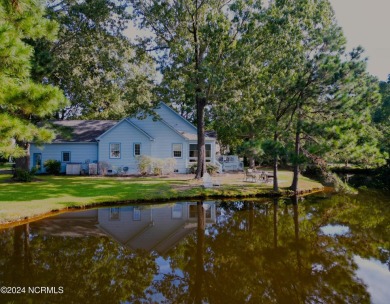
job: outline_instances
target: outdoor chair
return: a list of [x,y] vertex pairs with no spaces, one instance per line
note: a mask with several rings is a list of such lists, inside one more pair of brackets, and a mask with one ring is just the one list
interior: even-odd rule
[[257,180],[257,176],[253,171],[253,169],[246,169],[245,172],[244,181],[248,181],[251,180],[252,182],[256,182]]

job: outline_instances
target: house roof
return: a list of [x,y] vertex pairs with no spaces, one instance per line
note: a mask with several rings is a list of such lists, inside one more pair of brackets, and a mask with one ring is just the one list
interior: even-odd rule
[[162,106],[166,108],[170,111],[177,115],[178,117],[188,125],[191,127],[196,131],[197,129],[197,127],[195,126],[182,116],[169,106],[163,102],[160,102],[159,104],[160,108]]
[[[51,123],[56,131],[57,135],[53,143],[63,143],[67,142],[82,143],[95,142],[98,140],[105,134],[118,125],[123,121],[127,122],[151,140],[155,139],[141,127],[138,124],[139,120],[135,118],[125,118],[121,120],[70,120],[52,121]],[[161,102],[160,105],[168,109],[179,117],[183,121],[191,127],[190,131],[181,124],[173,124],[160,117],[160,121],[185,139],[192,141],[197,140],[196,126],[194,126],[184,118],[168,106]],[[215,140],[215,132],[206,132],[205,137],[206,140]]]
[[[192,141],[196,141],[197,139],[197,134],[190,133],[182,131],[179,131],[181,135],[187,139]],[[215,138],[208,136],[206,132],[205,136],[205,140],[214,140]]]
[[61,121],[55,121],[51,122],[53,126],[56,131],[57,135],[53,143],[74,142],[95,142],[97,137],[104,133],[119,122],[115,120],[63,120]]

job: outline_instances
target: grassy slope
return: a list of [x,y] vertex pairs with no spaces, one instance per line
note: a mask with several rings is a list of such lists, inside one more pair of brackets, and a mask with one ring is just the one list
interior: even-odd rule
[[[143,178],[90,177],[70,176],[39,176],[39,181],[28,183],[22,183],[10,182],[11,175],[0,175],[0,224],[40,215],[52,211],[72,207],[82,207],[97,203],[108,202],[160,200],[214,196],[249,196],[270,193],[271,185],[243,183],[241,175],[227,177],[222,180],[222,186],[209,189],[204,189],[201,182],[188,178],[157,178],[153,177]],[[301,182],[301,189],[321,188],[321,185],[302,177]],[[291,175],[288,171],[281,174],[282,179],[281,186],[287,186],[291,180]]]

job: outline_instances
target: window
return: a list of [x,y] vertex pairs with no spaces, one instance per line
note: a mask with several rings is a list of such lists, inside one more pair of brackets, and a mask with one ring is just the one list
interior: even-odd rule
[[110,158],[118,159],[121,158],[121,147],[120,143],[111,143],[110,146]]
[[197,157],[198,155],[197,144],[190,144],[189,147],[189,157]]
[[141,155],[141,143],[134,143],[133,148],[133,152],[134,156],[138,156]]
[[[197,157],[198,155],[197,144],[190,144],[189,147],[189,157]],[[205,144],[206,156],[206,158],[210,158],[211,156],[211,144]]]
[[173,153],[173,157],[176,158],[181,158],[182,156],[182,144],[173,144],[172,147]]
[[135,207],[133,210],[133,221],[140,221],[141,219],[141,211],[140,209]]
[[172,218],[175,219],[181,219],[183,215],[183,205],[181,204],[175,204],[172,208]]
[[206,156],[206,158],[211,158],[211,144],[205,144]]
[[110,208],[110,215],[109,219],[112,220],[120,220],[120,208]]
[[62,162],[70,162],[71,160],[71,153],[69,152],[62,152]]

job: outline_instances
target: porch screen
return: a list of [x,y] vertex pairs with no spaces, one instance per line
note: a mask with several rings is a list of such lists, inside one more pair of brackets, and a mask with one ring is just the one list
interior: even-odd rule
[[[197,144],[190,144],[189,147],[189,157],[197,157],[198,155]],[[205,144],[206,156],[206,158],[210,158],[211,156],[211,144]]]

